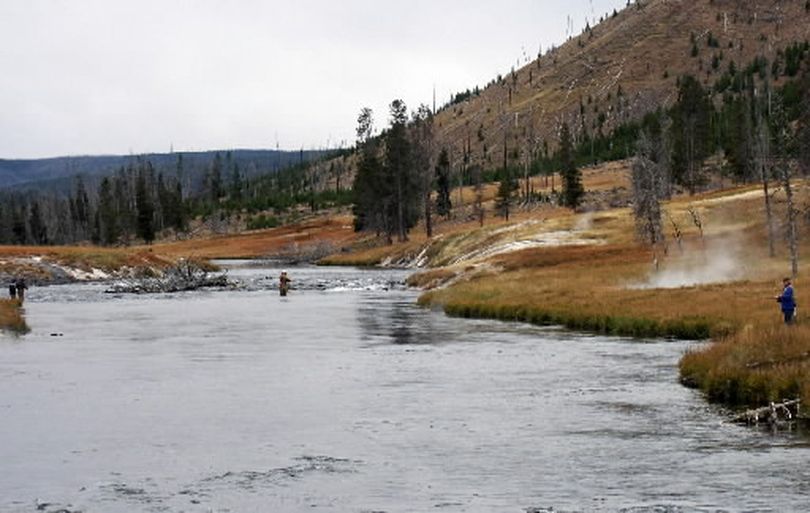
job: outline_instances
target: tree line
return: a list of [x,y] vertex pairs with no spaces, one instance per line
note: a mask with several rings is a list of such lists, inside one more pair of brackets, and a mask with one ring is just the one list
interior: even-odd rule
[[[161,235],[186,235],[196,221],[214,228],[234,218],[241,220],[246,227],[261,228],[277,223],[276,217],[264,215],[268,210],[280,216],[300,204],[308,204],[312,209],[351,203],[351,194],[345,187],[346,161],[350,152],[343,150],[317,154],[314,162],[302,151],[297,164],[274,171],[260,172],[256,169],[243,170],[230,152],[215,153],[207,163],[201,164],[198,158],[189,163],[182,153],[178,153],[172,166],[159,168],[147,157],[136,157],[112,174],[104,177],[76,175],[69,192],[14,189],[0,190],[0,243],[41,245],[86,242],[102,245],[115,245],[139,242],[150,243]],[[330,189],[323,172],[324,167],[338,186]]]

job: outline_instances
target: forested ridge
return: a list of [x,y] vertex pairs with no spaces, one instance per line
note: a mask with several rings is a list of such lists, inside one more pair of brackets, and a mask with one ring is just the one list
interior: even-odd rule
[[[310,164],[344,152],[266,152],[225,151],[204,153],[131,156],[115,171],[96,174],[77,172],[57,187],[16,187],[0,189],[0,244],[62,244],[84,242],[106,245],[151,242],[161,235],[189,236],[194,225],[216,232],[235,217],[241,226],[249,228],[264,227],[280,222],[274,216],[256,215],[260,212],[286,213],[292,206],[305,202],[313,206],[347,200],[336,193],[314,192],[318,177],[310,169]],[[100,158],[101,166],[109,165],[109,158]]]

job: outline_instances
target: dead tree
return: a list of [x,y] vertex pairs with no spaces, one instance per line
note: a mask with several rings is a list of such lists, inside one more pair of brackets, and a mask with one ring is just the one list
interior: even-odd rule
[[426,233],[427,237],[432,237],[433,233],[432,214],[432,192],[434,188],[434,171],[436,159],[435,154],[433,115],[430,108],[423,104],[413,115],[412,129],[411,133],[412,141],[413,162],[420,184]]
[[787,228],[786,235],[790,254],[792,275],[795,280],[798,274],[798,231],[797,227],[798,213],[796,206],[792,184],[792,163],[789,154],[789,149],[791,145],[791,129],[784,106],[779,102],[774,106],[771,120],[773,128],[772,133],[774,147],[776,151],[773,160],[775,169],[785,193],[787,210],[786,214]]
[[651,136],[647,131],[643,131],[640,136],[637,148],[637,155],[632,165],[633,207],[637,233],[641,240],[652,248],[654,261],[657,267],[659,260],[659,252],[666,253],[666,244],[662,224],[662,214],[661,201],[668,196],[669,186],[669,160],[667,155],[665,139],[660,133],[658,137]]
[[791,167],[789,163],[783,162],[779,167],[783,187],[785,191],[787,206],[787,236],[791,262],[791,272],[794,279],[798,276],[798,234],[797,225],[798,213],[795,204],[793,190],[791,182]]
[[770,169],[768,164],[770,147],[768,130],[764,123],[760,123],[754,147],[756,163],[759,172],[759,176],[763,189],[765,206],[766,224],[768,236],[769,250],[769,255],[772,259],[775,255],[775,231],[773,219],[773,210],[769,185]]

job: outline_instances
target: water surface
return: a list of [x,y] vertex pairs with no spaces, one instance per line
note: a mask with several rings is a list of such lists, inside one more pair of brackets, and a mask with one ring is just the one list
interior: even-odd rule
[[792,433],[772,434],[724,423],[722,413],[677,383],[677,361],[688,343],[595,337],[519,324],[453,319],[414,306],[416,294],[403,287],[404,272],[311,268],[289,269],[297,289],[284,299],[273,289],[279,269],[240,264],[229,273],[244,284],[242,289],[149,296],[112,296],[98,284],[31,289],[25,312],[32,331],[27,337],[0,337],[0,511],[183,512],[457,512],[777,512],[806,511],[810,489],[810,456],[805,438]]

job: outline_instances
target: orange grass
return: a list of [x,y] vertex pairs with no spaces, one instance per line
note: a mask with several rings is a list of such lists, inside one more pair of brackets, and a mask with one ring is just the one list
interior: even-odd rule
[[358,240],[358,235],[354,232],[351,216],[330,216],[317,218],[294,224],[266,230],[260,230],[239,234],[176,242],[165,242],[154,245],[154,250],[158,253],[174,257],[182,257],[193,256],[203,258],[258,258],[274,256],[285,251],[315,247],[319,245],[328,244],[336,250],[349,246]]
[[805,405],[810,403],[810,325],[800,325],[788,327],[772,325],[755,329],[746,329],[699,350],[691,351],[684,356],[680,363],[681,376],[684,383],[701,388],[710,399],[732,405],[756,406],[788,399],[801,398]]
[[18,300],[4,299],[0,299],[0,331],[6,330],[17,333],[26,333],[29,329],[22,315],[20,302]]

